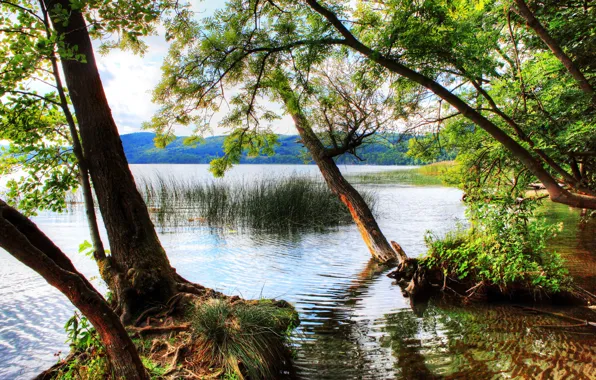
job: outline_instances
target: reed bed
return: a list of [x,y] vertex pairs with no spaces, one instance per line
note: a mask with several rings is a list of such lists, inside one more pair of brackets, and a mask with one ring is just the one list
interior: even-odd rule
[[[150,178],[140,178],[138,187],[158,227],[178,227],[198,225],[207,225],[213,227],[248,228],[262,230],[322,229],[352,223],[352,218],[347,209],[328,188],[325,183],[308,178],[295,175],[279,178],[262,178],[250,181],[228,182],[212,180],[208,181],[197,179],[182,179],[160,175]],[[363,195],[374,210],[375,201],[373,194],[365,192]]]

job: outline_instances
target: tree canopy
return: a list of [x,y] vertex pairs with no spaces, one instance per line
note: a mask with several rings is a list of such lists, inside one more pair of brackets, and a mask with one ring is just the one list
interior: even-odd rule
[[[593,122],[594,106],[592,84],[593,72],[594,6],[577,2],[467,1],[409,1],[357,2],[355,7],[345,2],[307,0],[299,2],[281,1],[235,0],[209,18],[194,22],[183,31],[171,32],[172,46],[163,68],[164,77],[154,95],[164,106],[151,124],[165,136],[173,125],[197,123],[201,133],[210,115],[222,105],[226,88],[238,89],[230,104],[234,107],[229,121],[242,122],[246,130],[268,132],[262,123],[273,118],[270,110],[263,110],[257,100],[267,96],[268,74],[280,67],[288,72],[295,88],[310,94],[317,72],[330,57],[340,58],[346,67],[357,61],[361,71],[392,90],[399,111],[406,111],[409,123],[427,132],[445,131],[432,141],[462,146],[461,160],[496,179],[493,162],[505,160],[512,170],[500,171],[509,178],[522,176],[542,182],[554,201],[580,207],[596,208],[593,149],[596,143]],[[447,141],[450,133],[455,139]]]

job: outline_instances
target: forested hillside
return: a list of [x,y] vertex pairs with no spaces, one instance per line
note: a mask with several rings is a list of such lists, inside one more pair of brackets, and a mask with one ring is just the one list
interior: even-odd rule
[[[208,164],[212,159],[223,156],[223,151],[222,147],[224,136],[209,137],[196,146],[187,146],[183,144],[184,137],[179,137],[164,149],[156,148],[153,139],[155,134],[146,132],[141,132],[121,136],[127,158],[130,164],[165,163],[187,163]],[[344,155],[338,158],[338,163],[380,165],[403,165],[420,164],[419,160],[406,155],[409,137],[404,137],[400,143],[393,145],[383,140],[360,147],[357,153],[364,161],[359,160],[351,155]],[[281,135],[277,138],[280,144],[275,148],[275,156],[243,157],[241,163],[262,164],[295,164],[312,163],[304,147],[298,141],[300,136],[294,135]]]

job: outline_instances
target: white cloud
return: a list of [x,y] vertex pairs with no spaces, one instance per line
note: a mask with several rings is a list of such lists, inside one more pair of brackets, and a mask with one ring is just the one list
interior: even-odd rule
[[[129,52],[114,50],[104,56],[99,55],[96,57],[106,95],[119,130],[121,134],[131,133],[140,131],[142,123],[150,120],[159,107],[151,101],[151,92],[158,83],[161,76],[161,66],[168,49],[168,44],[165,40],[163,27],[158,35],[149,37],[145,41],[148,46],[148,50],[144,56],[135,55]],[[198,17],[210,16],[218,8],[223,6],[224,2],[190,2]],[[290,117],[286,116],[272,124],[275,132],[285,134],[292,134],[296,133]],[[221,111],[213,117],[211,127],[214,135],[226,134],[226,130],[216,126],[221,121],[227,111],[227,106],[223,105]],[[191,128],[181,127],[176,129],[176,133],[180,135],[187,135],[191,133]],[[279,105],[265,102],[272,110],[280,111]],[[230,90],[228,96],[234,91]]]

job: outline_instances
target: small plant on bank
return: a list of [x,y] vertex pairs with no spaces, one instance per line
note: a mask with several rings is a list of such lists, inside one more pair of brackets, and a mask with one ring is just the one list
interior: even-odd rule
[[468,231],[460,228],[440,239],[427,234],[426,240],[430,253],[421,263],[429,268],[439,268],[447,277],[472,284],[477,283],[498,286],[503,293],[509,293],[519,289],[555,293],[564,289],[570,282],[567,271],[563,266],[563,261],[557,253],[549,250],[547,246],[548,238],[553,237],[559,228],[535,216],[538,201],[509,196],[492,196],[485,193],[470,202],[468,212],[472,225]]
[[239,303],[233,304],[225,300],[213,299],[198,306],[193,316],[193,325],[195,337],[199,342],[200,352],[212,366],[222,368],[227,379],[243,379],[247,377],[252,379],[275,378],[276,373],[288,358],[287,340],[289,336],[286,332],[297,325],[298,321],[296,311],[289,305],[279,306],[267,301],[255,303]]
[[105,349],[96,332],[87,319],[76,312],[65,324],[65,331],[67,335],[67,340],[70,344],[71,352],[74,356],[73,360],[68,360],[65,366],[59,369],[54,378],[61,379],[86,379],[90,380],[97,379],[104,379],[110,372]]
[[154,362],[150,359],[146,357],[141,357],[142,362],[144,366],[149,374],[151,379],[160,379],[164,376],[167,371],[166,368],[165,368]]

